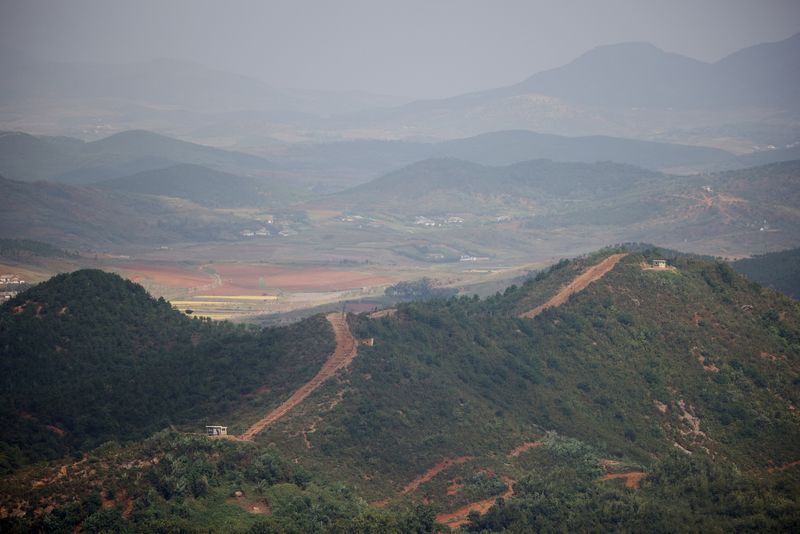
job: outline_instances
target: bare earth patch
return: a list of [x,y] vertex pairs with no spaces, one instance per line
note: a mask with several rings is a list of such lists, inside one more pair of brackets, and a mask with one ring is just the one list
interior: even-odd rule
[[404,487],[401,493],[403,494],[407,494],[414,491],[422,484],[432,479],[441,472],[454,465],[461,464],[473,459],[473,457],[467,456],[458,457],[450,459],[446,459],[438,463],[410,482]]
[[519,315],[522,318],[534,318],[546,309],[559,306],[568,300],[570,296],[584,289],[591,283],[601,278],[615,267],[619,261],[628,254],[621,253],[609,256],[597,264],[591,267],[578,276],[571,282],[562,288],[552,297],[547,302]]
[[[445,524],[451,528],[457,528],[469,522],[468,517],[469,513],[473,511],[483,514],[487,512],[495,503],[498,497],[492,497],[483,500],[465,505],[451,512],[438,514],[436,517],[437,522]],[[507,485],[507,489],[499,498],[507,499],[513,496],[513,480],[507,477],[502,477]]]
[[347,367],[357,355],[357,344],[351,333],[345,316],[339,313],[330,313],[326,317],[333,328],[336,339],[336,348],[319,371],[312,379],[297,390],[284,402],[246,430],[238,439],[247,441],[252,440],[254,436],[265,428],[279,419],[304,400],[312,393],[326,380],[331,377],[340,369]]

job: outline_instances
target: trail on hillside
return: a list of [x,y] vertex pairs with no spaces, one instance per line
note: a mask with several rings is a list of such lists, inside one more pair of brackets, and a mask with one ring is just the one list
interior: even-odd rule
[[526,442],[518,446],[511,451],[508,455],[510,457],[519,457],[523,453],[533,448],[538,447],[544,445],[544,441],[534,441],[530,442]]
[[446,459],[427,470],[427,471],[410,482],[403,488],[401,494],[406,494],[416,490],[420,485],[434,478],[438,474],[451,466],[464,463],[473,459],[473,457],[467,456],[463,456],[450,459]]
[[632,472],[618,473],[609,473],[601,477],[600,480],[603,481],[615,479],[624,479],[624,483],[625,487],[634,489],[639,487],[642,479],[647,475],[643,472],[637,471]]
[[334,351],[314,377],[308,382],[295,391],[288,399],[257,422],[240,435],[239,439],[247,441],[252,440],[255,435],[282,417],[306,398],[326,380],[335,374],[337,370],[348,366],[357,355],[357,344],[350,331],[345,316],[337,312],[327,314],[326,318],[330,323],[335,333],[336,347]]
[[[481,515],[487,512],[495,503],[498,497],[492,497],[486,499],[465,505],[452,512],[442,513],[436,516],[436,521],[445,524],[451,528],[457,528],[469,522],[468,515],[473,510],[479,512]],[[504,499],[508,499],[513,496],[513,480],[507,477],[502,477],[507,486],[507,490],[500,496]]]
[[584,289],[591,283],[601,278],[611,270],[627,253],[620,253],[609,256],[597,264],[591,267],[579,275],[571,282],[562,288],[552,297],[544,303],[518,316],[522,318],[531,318],[535,317],[548,308],[559,306],[568,300],[570,296]]

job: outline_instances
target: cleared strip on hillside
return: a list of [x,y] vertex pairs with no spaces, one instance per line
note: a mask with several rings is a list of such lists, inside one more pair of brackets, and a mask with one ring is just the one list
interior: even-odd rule
[[343,314],[336,312],[326,316],[334,330],[336,341],[336,348],[316,375],[308,382],[295,391],[287,400],[245,431],[238,439],[247,441],[252,440],[254,436],[279,419],[300,403],[319,387],[323,382],[335,374],[337,370],[348,366],[357,355],[357,345],[349,329],[346,318]]
[[627,253],[619,253],[607,257],[597,264],[591,267],[579,275],[572,281],[568,284],[560,289],[554,296],[544,303],[518,316],[522,318],[534,318],[546,309],[559,306],[568,300],[570,296],[584,289],[591,283],[601,278],[611,270]]
[[[469,523],[469,512],[474,511],[484,514],[496,503],[498,497],[496,496],[465,505],[452,512],[441,513],[436,516],[436,521],[445,524],[452,529],[456,529],[468,523]],[[508,477],[502,477],[507,486],[506,490],[501,496],[505,501],[514,495],[513,487],[514,481]]]

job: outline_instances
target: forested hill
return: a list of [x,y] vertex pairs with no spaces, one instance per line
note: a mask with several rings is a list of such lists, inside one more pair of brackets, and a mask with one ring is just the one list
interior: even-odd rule
[[[374,338],[374,347],[361,347],[346,383],[322,390],[319,406],[343,394],[333,410],[322,413],[311,410],[283,420],[265,431],[262,439],[275,442],[284,452],[357,485],[368,494],[404,500],[423,496],[445,508],[458,502],[444,491],[455,472],[466,479],[483,468],[516,481],[530,471],[507,457],[518,445],[545,440],[549,432],[575,439],[593,449],[595,457],[635,463],[646,473],[674,451],[715,460],[748,472],[760,473],[800,459],[800,424],[795,407],[800,403],[800,308],[786,297],[748,282],[724,264],[679,257],[664,271],[645,268],[658,252],[628,254],[607,274],[558,306],[528,320],[517,316],[545,302],[559,288],[602,259],[602,255],[558,264],[552,271],[486,300],[467,298],[401,305],[394,314],[376,320],[361,316],[351,324],[357,338]],[[406,495],[402,488],[445,458],[469,458],[464,465]],[[299,433],[313,426],[306,446]],[[553,462],[550,451],[538,461]]]
[[750,279],[763,285],[784,293],[800,301],[800,248],[787,250],[760,255],[731,262],[733,268]]
[[232,411],[241,412],[241,403],[259,388],[272,387],[277,396],[312,376],[332,348],[333,337],[327,322],[318,316],[288,328],[263,330],[188,318],[164,301],[151,298],[142,287],[113,274],[95,270],[84,270],[57,276],[25,292],[0,307],[0,419],[5,430],[0,440],[3,471],[27,462],[91,448],[105,441],[139,439],[173,424],[190,424],[189,429],[202,430],[202,425],[225,421]]
[[[195,437],[176,438],[136,454],[166,462],[136,461],[149,475],[136,479],[124,474],[133,461],[111,458],[105,445],[95,465],[116,480],[138,480],[136,494],[150,495],[130,517],[145,524],[162,514],[191,518],[197,531],[231,513],[237,487],[280,515],[250,532],[358,532],[355,515],[374,529],[389,518],[351,501],[344,510],[310,495],[302,474],[278,458],[290,458],[328,483],[346,483],[351,489],[332,492],[347,501],[354,494],[398,512],[426,504],[417,533],[435,531],[430,518],[473,531],[671,531],[678,523],[690,531],[795,530],[800,521],[800,390],[800,308],[795,301],[738,276],[727,264],[671,255],[666,269],[649,268],[662,251],[607,250],[581,259],[565,261],[519,285],[485,300],[466,297],[402,305],[378,318],[349,316],[349,326],[356,339],[367,339],[347,370],[321,384],[310,396],[255,437],[256,444],[206,445]],[[100,271],[78,271],[37,286],[0,308],[0,341],[4,467],[117,439],[141,438],[174,422],[195,433],[211,422],[227,423],[235,434],[283,401],[313,376],[332,347],[331,331],[319,316],[290,327],[263,331],[184,318],[164,302],[151,299],[139,286]],[[50,480],[35,467],[18,471],[0,485],[3,502],[64,499],[48,486],[30,491],[32,480]],[[532,317],[522,318],[587,273],[598,275],[570,297]],[[95,475],[71,463],[58,491]],[[269,458],[252,461],[269,444]],[[466,517],[472,506],[489,513]]]

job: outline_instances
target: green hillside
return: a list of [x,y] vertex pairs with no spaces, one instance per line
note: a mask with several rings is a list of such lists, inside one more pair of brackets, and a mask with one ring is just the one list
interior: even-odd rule
[[[377,319],[349,315],[350,330],[361,343],[354,362],[248,443],[208,442],[201,438],[166,434],[119,449],[106,445],[88,457],[97,474],[85,474],[79,463],[17,468],[32,451],[40,457],[89,447],[110,439],[138,439],[172,424],[196,433],[206,422],[225,421],[236,434],[279,404],[314,374],[332,347],[331,331],[319,316],[289,327],[261,331],[185,318],[128,281],[92,270],[62,275],[23,294],[0,311],[0,343],[4,377],[5,468],[17,470],[0,483],[0,505],[13,508],[24,498],[28,506],[83,491],[70,520],[86,523],[99,510],[86,504],[99,484],[120,516],[126,509],[126,495],[151,495],[119,522],[133,530],[156,518],[200,530],[231,521],[232,531],[271,532],[425,532],[459,526],[472,531],[673,531],[677,523],[689,531],[790,530],[800,524],[800,427],[796,407],[800,401],[800,307],[795,301],[745,280],[725,264],[669,254],[668,269],[648,268],[663,252],[636,248],[584,289],[529,320],[518,315],[539,306],[618,249],[566,262],[485,300],[467,297],[399,305],[396,312]],[[233,509],[240,499],[275,511],[265,521]],[[267,470],[253,476],[254,455],[269,454]],[[31,482],[58,475],[59,484],[31,487]]]
[[435,214],[458,213],[488,214],[514,210],[521,213],[560,212],[578,202],[584,203],[617,196],[632,188],[643,188],[657,180],[663,175],[632,166],[613,163],[567,163],[544,160],[535,160],[502,167],[485,166],[457,159],[430,159],[413,164],[329,198],[326,202],[333,206],[395,214]]
[[142,287],[103,271],[85,270],[57,276],[23,293],[0,307],[0,380],[3,392],[0,407],[0,419],[7,431],[1,439],[3,471],[28,462],[89,449],[109,440],[141,439],[172,424],[187,424],[194,430],[245,411],[264,396],[259,388],[270,387],[272,396],[289,391],[312,376],[332,347],[332,335],[326,322],[318,317],[281,329],[261,330],[188,318],[161,299],[153,300]]
[[795,299],[800,299],[800,247],[788,250],[769,253],[735,261],[731,263],[733,269],[759,284],[769,287],[790,296]]
[[72,138],[38,137],[19,132],[0,132],[0,174],[15,180],[26,181],[45,180],[76,184],[86,184],[178,164],[189,164],[200,165],[235,173],[261,173],[271,168],[270,163],[258,157],[187,142],[143,130],[132,130],[118,133],[97,141],[87,142]]
[[18,260],[27,259],[34,256],[44,258],[66,258],[75,257],[75,254],[53,246],[47,243],[33,240],[23,239],[6,239],[0,238],[0,256],[7,259]]
[[93,184],[97,188],[143,194],[183,198],[204,206],[217,207],[265,206],[287,201],[291,196],[290,188],[276,181],[236,175],[193,164],[182,164],[160,169],[146,171]]
[[[643,271],[639,264],[645,258],[635,254],[624,259],[613,271],[562,306],[531,320],[515,318],[517,314],[541,303],[549,292],[572,279],[584,262],[564,263],[549,275],[482,302],[469,298],[399,306],[398,319],[353,319],[357,338],[375,338],[375,347],[363,348],[347,381],[339,386],[344,400],[320,419],[313,410],[278,422],[263,439],[276,440],[282,448],[349,479],[357,478],[366,492],[391,493],[444,457],[489,455],[513,449],[518,444],[554,431],[594,445],[611,457],[626,458],[645,465],[677,448],[722,458],[748,469],[762,469],[798,459],[800,423],[792,407],[798,404],[799,309],[793,301],[743,280],[726,266],[687,259],[675,261],[677,272]],[[313,448],[307,449],[295,433],[313,424],[316,431],[308,436]],[[332,384],[327,394],[338,393]]]
[[152,197],[136,194],[44,182],[30,183],[8,180],[0,176],[0,187],[4,193],[0,197],[0,238],[22,238],[48,242],[71,248],[101,248],[113,245],[136,243],[158,244],[177,241],[204,241],[237,239],[239,230],[254,225],[253,221],[203,207],[187,201]]

